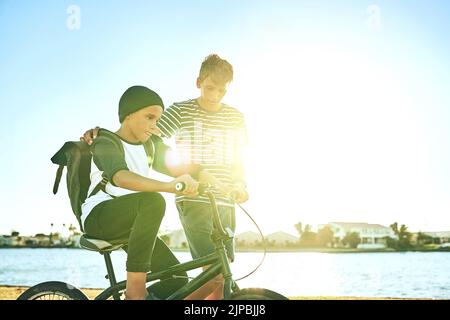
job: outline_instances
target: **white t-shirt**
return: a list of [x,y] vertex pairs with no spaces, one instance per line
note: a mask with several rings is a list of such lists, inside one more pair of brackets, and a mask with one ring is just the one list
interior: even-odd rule
[[[111,142],[100,141],[98,146],[94,146],[94,150],[107,150],[111,152],[107,155],[98,154],[94,151],[91,163],[91,172],[90,177],[91,183],[89,188],[88,195],[92,192],[102,179],[103,172],[97,166],[95,162],[100,156],[112,158],[105,166],[105,170],[109,171],[111,178],[118,170],[127,170],[145,177],[149,177],[152,159],[148,157],[143,144],[140,143],[136,144],[128,142],[116,135],[123,147],[124,154],[122,154],[117,147]],[[137,192],[115,186],[109,180],[105,187],[106,193],[101,190],[94,195],[88,197],[82,205],[82,214],[81,219],[83,226],[87,217],[95,206],[102,202],[113,199],[112,196],[116,197]]]

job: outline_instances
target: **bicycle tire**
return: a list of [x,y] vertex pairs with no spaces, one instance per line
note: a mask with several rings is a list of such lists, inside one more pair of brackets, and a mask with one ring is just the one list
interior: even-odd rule
[[75,287],[69,284],[63,282],[55,281],[46,282],[40,283],[28,289],[19,296],[16,300],[87,300],[89,299],[82,291]]
[[288,298],[278,293],[268,289],[262,288],[246,288],[235,292],[233,292],[230,298],[232,300],[289,300]]

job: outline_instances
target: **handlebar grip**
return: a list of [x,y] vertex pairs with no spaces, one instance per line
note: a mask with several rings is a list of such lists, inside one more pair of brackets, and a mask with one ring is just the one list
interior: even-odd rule
[[[200,183],[198,189],[198,193],[201,195],[203,195],[210,187],[211,189],[211,185],[206,183]],[[178,192],[182,192],[185,190],[186,186],[187,185],[183,182],[177,182],[175,186],[176,191]]]
[[186,184],[183,182],[178,182],[177,184],[176,182],[175,188],[177,192],[181,192],[186,188]]

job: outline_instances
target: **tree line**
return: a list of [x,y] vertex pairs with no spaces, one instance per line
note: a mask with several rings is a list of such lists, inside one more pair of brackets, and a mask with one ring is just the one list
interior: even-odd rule
[[[295,226],[300,238],[297,246],[307,248],[318,248],[342,246],[352,248],[356,248],[360,244],[362,240],[359,233],[355,232],[349,232],[341,239],[337,239],[329,226],[325,226],[317,232],[313,232],[310,224],[303,225],[300,221]],[[399,227],[399,223],[395,222],[390,225],[390,227],[397,238],[385,237],[387,247],[397,250],[408,250],[434,243],[435,241],[432,237],[422,232],[419,232],[414,243],[412,241],[413,234],[408,231],[408,227],[404,224]]]

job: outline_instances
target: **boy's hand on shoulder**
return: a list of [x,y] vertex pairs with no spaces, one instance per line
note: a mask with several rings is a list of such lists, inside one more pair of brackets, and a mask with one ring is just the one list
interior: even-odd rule
[[85,132],[81,138],[80,136],[80,141],[84,141],[88,144],[90,145],[94,142],[93,141],[97,136],[100,129],[101,128],[97,126],[93,129],[90,129]]

